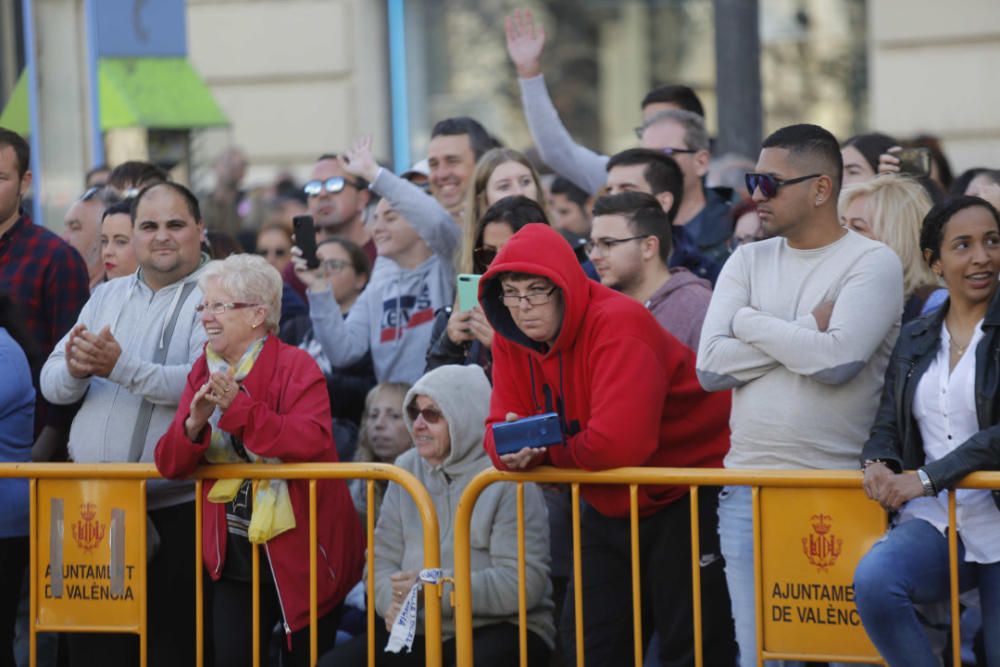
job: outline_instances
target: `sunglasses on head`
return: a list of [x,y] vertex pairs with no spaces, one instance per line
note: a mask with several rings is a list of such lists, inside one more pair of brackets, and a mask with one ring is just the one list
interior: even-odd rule
[[287,249],[283,248],[261,248],[257,250],[258,254],[262,256],[267,256],[272,255],[276,257],[283,257],[288,253]]
[[406,407],[407,415],[411,422],[416,422],[417,418],[422,416],[425,422],[429,424],[436,424],[443,417],[443,413],[439,410],[435,408],[429,408],[419,409],[415,403],[412,403]]
[[822,177],[822,174],[814,174],[788,179],[779,179],[770,174],[750,172],[745,174],[745,183],[749,194],[752,198],[755,191],[759,189],[762,195],[769,199],[775,197],[781,187],[798,183],[814,178]]
[[474,249],[473,256],[476,262],[485,269],[492,263],[498,254],[498,250],[495,248],[485,246],[481,246]]
[[345,186],[349,185],[360,190],[360,184],[354,181],[339,176],[321,180],[312,180],[306,183],[303,187],[303,192],[310,197],[319,196],[324,192],[334,194],[341,192]]

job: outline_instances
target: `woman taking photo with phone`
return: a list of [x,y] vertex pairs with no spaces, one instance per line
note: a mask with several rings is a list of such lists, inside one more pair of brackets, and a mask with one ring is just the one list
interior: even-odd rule
[[[478,364],[490,375],[492,357],[490,352],[494,332],[477,302],[472,308],[463,310],[460,302],[455,307],[443,309],[438,313],[431,337],[431,346],[427,354],[427,371],[448,364]],[[549,224],[543,208],[533,199],[518,195],[503,198],[489,208],[479,221],[469,243],[464,244],[469,256],[463,256],[459,263],[469,262],[470,273],[477,275],[485,273],[493,259],[508,240],[520,229],[530,223]]]
[[920,246],[928,264],[947,286],[949,299],[936,313],[909,323],[901,331],[887,371],[881,404],[869,439],[863,448],[864,488],[869,497],[897,514],[891,531],[860,561],[855,573],[856,602],[867,634],[891,667],[939,666],[913,605],[945,600],[949,597],[948,530],[948,492],[956,492],[959,587],[964,591],[978,586],[988,666],[1000,667],[1000,494],[993,490],[949,490],[968,473],[1000,467],[1000,302],[997,297],[1000,266],[1000,215],[988,202],[964,195],[935,206],[924,218]]

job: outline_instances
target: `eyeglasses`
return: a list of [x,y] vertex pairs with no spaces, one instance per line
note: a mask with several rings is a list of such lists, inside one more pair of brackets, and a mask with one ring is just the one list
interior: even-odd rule
[[539,306],[547,304],[550,300],[552,295],[559,288],[554,285],[551,289],[544,291],[531,292],[526,295],[522,295],[515,293],[505,293],[501,294],[500,299],[507,308],[517,308],[523,299],[533,306]]
[[757,188],[766,199],[774,198],[778,193],[780,187],[794,184],[822,176],[822,174],[814,174],[788,179],[779,179],[770,174],[750,172],[745,174],[745,182],[749,195],[752,197]]
[[487,246],[481,246],[474,249],[473,256],[477,263],[484,267],[488,267],[495,259],[499,251],[495,248]]
[[412,403],[406,407],[407,415],[411,422],[416,422],[417,418],[422,416],[425,422],[429,424],[437,424],[444,414],[439,410],[435,408],[427,408],[419,409],[415,403]]
[[288,252],[288,250],[284,248],[261,248],[257,250],[257,254],[264,256],[274,256],[280,258],[285,256]]
[[198,304],[195,308],[196,312],[200,314],[207,310],[215,315],[220,315],[228,310],[255,307],[259,305],[255,303],[232,302],[228,303],[219,302],[215,302],[210,304],[202,303]]
[[319,196],[324,192],[334,194],[341,192],[347,184],[356,189],[361,189],[360,183],[339,176],[321,180],[313,180],[306,183],[303,187],[303,192],[309,197]]
[[639,235],[631,237],[619,239],[603,238],[587,242],[584,247],[585,251],[588,255],[596,252],[600,255],[605,255],[611,251],[613,247],[626,242],[648,238],[651,235]]
[[345,260],[333,259],[322,260],[321,264],[322,268],[328,273],[337,273],[348,267],[352,266],[351,262]]

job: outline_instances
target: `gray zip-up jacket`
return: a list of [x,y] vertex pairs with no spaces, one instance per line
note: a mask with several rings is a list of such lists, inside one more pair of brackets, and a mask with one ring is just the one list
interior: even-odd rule
[[[71,404],[83,398],[83,403],[72,423],[68,447],[71,459],[78,463],[127,462],[143,399],[153,404],[140,461],[152,463],[155,445],[171,423],[193,362],[201,355],[207,338],[195,309],[202,299],[202,292],[196,285],[200,269],[183,279],[155,292],[143,281],[141,269],[132,275],[115,279],[99,285],[81,311],[78,321],[95,334],[108,324],[121,349],[121,355],[108,378],[94,377],[79,379],[69,374],[64,354],[69,333],[57,344],[42,369],[40,383],[43,395],[53,404]],[[148,484],[148,509],[156,509],[194,500],[193,483],[155,480]],[[163,345],[166,326],[175,309],[178,316],[166,353],[165,365],[152,362],[157,347]],[[196,283],[182,301],[181,294],[187,283]]]

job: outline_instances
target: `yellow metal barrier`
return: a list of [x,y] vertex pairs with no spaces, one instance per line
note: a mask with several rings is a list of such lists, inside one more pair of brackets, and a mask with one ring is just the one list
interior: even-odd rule
[[[317,606],[316,553],[317,547],[316,514],[316,479],[367,479],[367,522],[368,664],[374,666],[374,512],[373,487],[375,480],[387,480],[397,484],[410,494],[420,512],[423,529],[424,568],[439,568],[440,562],[439,526],[431,498],[419,481],[409,472],[389,464],[367,463],[304,463],[300,464],[209,465],[199,468],[192,477],[195,481],[196,579],[196,651],[198,667],[204,664],[203,610],[202,515],[202,479],[309,479],[309,504],[311,664],[317,662]],[[68,464],[10,463],[0,465],[0,478],[25,478],[30,480],[32,540],[29,570],[32,583],[30,661],[32,667],[36,664],[37,582],[40,563],[37,546],[36,523],[39,516],[36,498],[38,480],[131,480],[144,490],[146,480],[161,478],[154,465],[146,464]],[[441,624],[440,605],[441,585],[424,583],[426,663],[429,667],[441,667]],[[132,632],[140,635],[140,656],[142,667],[146,665],[145,608],[143,603],[138,620],[126,630],[119,626],[87,626],[90,631],[115,632]],[[258,646],[259,590],[259,555],[256,546],[253,551],[253,629],[254,647]],[[73,625],[45,625],[44,630],[70,632],[79,629]],[[145,550],[145,516],[136,540]],[[135,576],[145,582],[145,558]],[[254,650],[254,667],[259,665],[259,653]]]
[[[702,486],[753,486],[756,624],[759,666],[765,660],[784,659],[885,664],[873,654],[851,654],[765,651],[762,541],[761,491],[769,489],[860,489],[862,478],[860,471],[758,471],[711,469],[631,468],[595,472],[541,467],[525,473],[486,470],[475,477],[467,486],[460,500],[455,520],[455,603],[454,607],[458,664],[464,667],[473,665],[470,541],[470,522],[477,499],[486,487],[499,481],[518,484],[519,627],[520,665],[527,666],[527,632],[524,584],[524,551],[523,484],[527,482],[567,484],[571,485],[573,552],[574,604],[577,665],[584,665],[581,551],[579,500],[580,483],[628,485],[630,494],[634,652],[635,665],[641,665],[643,652],[639,587],[637,488],[641,485],[677,485],[690,487],[694,637],[696,666],[703,666],[701,616],[698,517],[698,489]],[[953,664],[960,664],[960,625],[959,621],[956,530],[948,532],[950,566]],[[829,517],[820,516],[816,519],[819,529],[815,536],[803,538],[803,551],[810,544],[818,548],[809,561],[823,570],[831,564],[824,560]],[[1000,473],[975,473],[962,480],[959,488],[1000,489]],[[953,493],[948,495],[950,524],[955,525],[955,497]],[[884,515],[880,530],[885,530]],[[864,500],[876,509],[877,504]]]

